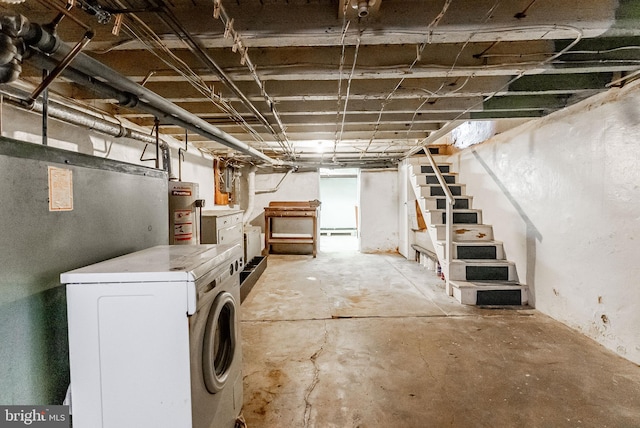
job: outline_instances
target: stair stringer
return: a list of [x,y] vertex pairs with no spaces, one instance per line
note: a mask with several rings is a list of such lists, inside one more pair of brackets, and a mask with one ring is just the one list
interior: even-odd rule
[[[418,178],[420,174],[416,174],[415,171],[416,166],[425,165],[429,165],[428,159],[426,158],[412,158],[407,160],[411,166],[408,170],[409,172],[409,183],[420,208],[423,218],[427,221],[430,217],[430,213],[426,206],[427,202],[427,198],[422,195],[421,185],[418,182]],[[447,263],[445,257],[445,251],[444,246],[438,244],[437,231],[433,224],[427,224],[427,231],[430,238],[432,245],[435,250],[436,256],[443,272],[446,272]],[[452,295],[451,291],[447,290],[448,295]]]

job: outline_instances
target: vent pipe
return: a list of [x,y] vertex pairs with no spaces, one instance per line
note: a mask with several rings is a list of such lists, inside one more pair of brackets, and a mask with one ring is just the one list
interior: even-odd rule
[[247,176],[248,190],[248,204],[245,210],[243,217],[243,222],[245,226],[248,226],[252,218],[252,214],[254,210],[256,192],[255,183],[256,170],[257,168],[253,165],[251,165]]

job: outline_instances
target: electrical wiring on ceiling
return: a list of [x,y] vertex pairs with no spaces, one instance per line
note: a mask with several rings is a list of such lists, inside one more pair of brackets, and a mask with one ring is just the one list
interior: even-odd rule
[[[462,53],[470,41],[472,36],[471,35],[463,45],[457,54],[452,65],[444,79],[437,90],[435,92],[431,92],[425,89],[422,90],[430,94],[423,101],[416,109],[413,114],[412,119],[409,126],[407,130],[407,139],[413,127],[415,122],[416,117],[420,111],[431,99],[431,97],[435,97],[440,98],[444,96],[439,92],[443,89],[448,79],[455,68],[460,57]],[[469,75],[463,84],[455,90],[449,92],[448,94],[454,94],[464,88],[474,75]]]
[[[428,43],[430,43],[433,31],[444,17],[448,9],[452,2],[452,0],[446,0],[441,10],[427,27],[426,31],[427,41],[418,46],[415,58],[408,69],[407,74],[409,74],[418,62],[421,61],[422,55]],[[378,116],[373,132],[365,149],[361,156],[362,157],[366,154],[377,134],[379,130],[382,118],[387,105],[404,82],[406,78],[402,77],[393,89],[382,102],[381,105]]]
[[[200,93],[222,111],[226,113],[230,119],[241,126],[253,137],[256,142],[264,143],[264,141],[253,127],[249,125],[239,112],[226,100],[219,94],[215,93],[212,87],[206,84],[206,82],[181,59],[174,54],[171,50],[167,48],[160,37],[141,19],[134,14],[130,13],[125,15],[126,21],[122,20],[121,27],[130,37],[139,41],[146,50],[181,76]],[[118,1],[116,6],[123,8],[124,4]]]
[[[633,51],[640,50],[640,46],[632,45],[624,46],[602,50],[573,50],[562,55],[601,55],[624,51]],[[555,52],[552,53],[548,52],[537,52],[539,53],[521,54],[510,54],[506,53],[494,54],[487,54],[485,53],[478,55],[478,58],[505,58],[514,57],[519,58],[547,56],[552,57],[558,54]],[[557,61],[556,63],[562,63],[577,62],[579,61]],[[600,61],[616,61],[612,59],[597,60]],[[621,59],[617,61],[634,61],[630,60]]]
[[[397,154],[415,149],[455,119],[542,116],[605,89],[604,84],[638,69],[640,46],[620,46],[622,39],[613,35],[598,36],[595,31],[605,25],[590,11],[574,15],[568,4],[560,7],[558,20],[568,25],[526,25],[529,21],[543,22],[556,8],[535,3],[527,20],[515,21],[507,1],[493,0],[475,4],[441,0],[433,1],[429,7],[416,0],[411,11],[399,7],[403,3],[391,1],[364,19],[332,9],[340,2],[344,9],[354,4],[353,0],[292,0],[286,4],[278,0],[268,0],[261,5],[241,1],[243,6],[218,0],[208,3],[194,2],[199,16],[194,21],[189,0],[96,0],[115,16],[119,9],[121,34],[98,41],[98,49],[119,42],[103,52],[112,51],[104,60],[116,65],[133,80],[168,97],[167,101],[183,105],[203,121],[234,137],[250,142],[251,148],[284,160],[320,159],[328,165],[338,165],[345,157],[397,159]],[[205,147],[218,156],[234,156],[211,138],[195,139],[193,145]],[[507,88],[521,76],[546,73],[558,75],[559,85],[545,76]],[[301,10],[309,12],[293,25],[277,21],[277,16],[297,16]],[[577,18],[587,40],[576,46],[577,33],[572,24]],[[247,107],[247,99],[272,126],[273,133]],[[600,73],[591,80],[570,80],[575,73]],[[245,97],[235,96],[223,77],[227,77]],[[85,95],[104,107],[114,100]],[[198,55],[208,56],[221,66],[211,67]],[[141,52],[141,61],[136,62],[126,51]],[[162,130],[169,134],[180,132],[178,128],[166,126]],[[110,8],[106,3],[128,5],[120,9]],[[66,80],[54,87],[67,91]],[[178,39],[180,34],[189,34],[190,42]],[[121,117],[134,116],[135,112],[123,111]],[[528,0],[516,8],[520,11],[532,1]],[[481,105],[499,95],[489,107]],[[152,114],[142,114],[146,123]],[[312,39],[323,30],[320,40]],[[42,7],[39,18],[48,12]],[[150,69],[157,74],[144,76]],[[407,41],[398,34],[408,34]],[[502,95],[519,95],[502,99]]]
[[[287,141],[283,141],[280,134],[275,130],[271,124],[262,113],[258,110],[244,93],[227,74],[206,51],[203,47],[199,39],[195,37],[187,30],[173,13],[167,7],[163,0],[154,0],[155,3],[159,5],[162,13],[157,13],[158,17],[172,30],[174,34],[184,37],[183,41],[185,45],[192,53],[206,68],[215,73],[227,88],[235,94],[243,105],[249,109],[253,116],[257,118],[272,136],[276,137],[277,142],[281,147],[283,153],[292,156],[291,148]],[[245,51],[241,63],[251,63]],[[236,42],[232,51],[236,46],[240,46],[239,36],[235,33]]]
[[467,76],[465,80],[462,85],[458,86],[456,89],[443,94],[440,92],[444,87],[446,82],[443,81],[440,86],[435,92],[429,91],[426,89],[420,89],[428,94],[428,95],[424,100],[415,110],[412,116],[412,119],[407,130],[407,140],[410,133],[413,128],[416,118],[422,108],[430,101],[432,97],[444,98],[449,97],[457,93],[463,89],[469,82],[474,76],[473,75]]
[[[358,41],[355,47],[353,61],[351,71],[348,79],[345,97],[344,98],[344,104],[342,108],[342,112],[338,111],[338,118],[342,117],[339,127],[336,131],[336,137],[334,143],[334,157],[337,151],[337,147],[342,138],[343,133],[346,120],[348,104],[351,90],[351,85],[352,81],[355,71],[360,45],[360,37],[358,37]],[[340,108],[340,103],[342,99],[339,93],[338,100],[338,105]]]
[[241,64],[246,65],[254,81],[260,90],[260,92],[268,106],[271,114],[278,125],[280,132],[282,143],[292,160],[296,160],[295,149],[288,139],[285,126],[277,109],[275,100],[268,94],[264,83],[261,79],[248,53],[248,49],[239,32],[237,32],[233,26],[234,21],[227,13],[222,3],[222,0],[214,0],[214,11],[213,15],[214,19],[218,19],[225,25],[225,38],[230,37],[233,41],[233,52],[238,52],[241,56]]
[[344,0],[342,13],[343,19],[341,42],[341,52],[339,68],[338,90],[336,116],[336,129],[333,150],[333,155],[332,160],[335,161],[337,154],[338,145],[342,140],[347,113],[348,104],[350,99],[351,85],[355,72],[362,36],[364,29],[362,26],[362,19],[358,18],[358,30],[351,70],[348,78],[346,92],[344,99],[344,105],[342,105],[343,98],[342,93],[342,88],[343,72],[346,54],[346,37],[351,21],[347,19],[347,11],[350,5],[350,0]]
[[[220,93],[216,94],[213,86],[207,85],[203,78],[173,53],[159,36],[134,13],[125,13],[127,21],[124,26],[128,33],[144,47],[181,76],[222,111],[226,113],[231,121],[239,125],[259,144],[258,149],[263,151],[271,148],[261,136],[231,104],[228,100],[224,99]],[[154,12],[182,42],[188,50],[197,51],[198,46],[190,46],[187,41],[198,44],[189,34],[186,41],[179,32],[183,27],[161,1]],[[293,151],[290,145],[284,143],[278,138],[279,143],[283,153],[291,155]],[[114,2],[121,10],[126,10],[126,6],[118,0]],[[278,135],[263,117],[262,122],[267,125],[273,135]],[[241,93],[240,96],[241,101],[251,104]],[[231,83],[232,90],[237,88]],[[222,78],[227,76],[219,76]]]
[[[490,95],[478,102],[473,104],[464,111],[460,113],[453,119],[448,122],[448,124],[454,124],[472,110],[493,98],[521,78],[527,74],[527,70],[523,70],[501,87]],[[571,26],[557,26],[555,25],[551,27],[555,29],[560,27],[565,30],[572,31],[576,34],[575,39],[564,48],[551,57],[540,62],[540,66],[546,64],[565,54],[582,40],[583,36],[582,30]],[[407,158],[422,148],[427,144],[430,137],[426,137],[418,146],[419,148],[412,150],[404,154],[403,158]],[[515,27],[511,27],[501,30],[506,31]],[[442,130],[448,127],[446,124],[441,130]],[[516,29],[520,30],[521,26]],[[536,26],[536,28],[540,28],[540,26]]]
[[[351,21],[347,19],[347,12],[350,2],[349,0],[344,0],[342,13],[343,17],[340,45],[341,45],[341,51],[339,63],[338,89],[336,115],[336,129],[335,133],[333,155],[335,156],[338,144],[341,137],[341,133],[338,127],[338,123],[340,122],[340,113],[342,110],[342,89],[343,73],[346,55],[346,46],[345,41],[347,32],[350,25]],[[342,123],[344,123],[344,116],[342,119]],[[355,64],[355,57],[354,59],[354,66]]]

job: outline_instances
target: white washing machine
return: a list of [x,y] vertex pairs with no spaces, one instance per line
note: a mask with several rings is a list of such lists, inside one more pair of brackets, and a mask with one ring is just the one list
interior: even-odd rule
[[189,246],[158,246],[61,274],[61,281],[67,289],[72,409],[73,428],[233,428],[242,405],[241,344],[239,326],[240,297],[239,292],[239,273],[243,268],[243,251],[241,245],[193,245]]

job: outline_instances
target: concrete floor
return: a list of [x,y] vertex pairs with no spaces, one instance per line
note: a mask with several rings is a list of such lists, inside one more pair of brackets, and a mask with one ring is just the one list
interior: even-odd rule
[[442,281],[420,265],[391,254],[378,255],[358,254],[349,242],[323,237],[319,256],[269,255],[268,267],[241,308],[244,364],[244,417],[249,428],[296,427],[640,427],[640,368],[578,333],[532,309],[484,309],[462,306],[444,294]]

